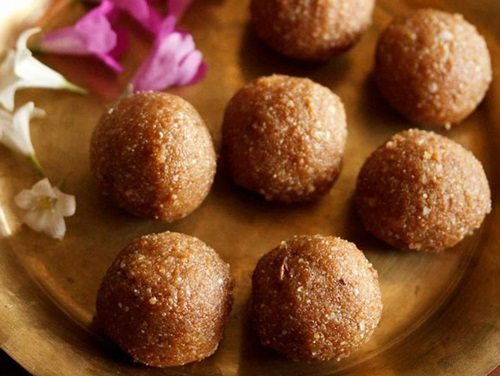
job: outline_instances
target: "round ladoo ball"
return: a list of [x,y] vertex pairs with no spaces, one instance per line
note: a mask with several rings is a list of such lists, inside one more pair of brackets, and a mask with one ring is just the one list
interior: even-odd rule
[[226,109],[223,126],[223,149],[225,158],[234,182],[239,185],[262,195],[268,200],[287,202],[309,201],[328,192],[339,175],[347,136],[346,121],[344,107],[339,98],[328,89],[308,79],[276,75],[261,78],[240,89],[231,100]]
[[122,100],[103,115],[93,133],[91,142],[90,153],[91,168],[103,192],[110,197],[117,206],[137,216],[159,219],[169,222],[185,217],[197,208],[207,196],[212,184],[216,168],[216,156],[210,134],[199,114],[190,104],[181,98],[170,94],[149,92],[137,94]]
[[215,352],[222,337],[224,328],[232,305],[232,285],[229,266],[221,260],[216,252],[198,239],[183,234],[166,232],[141,237],[130,244],[119,254],[105,275],[97,296],[96,313],[97,322],[109,337],[136,361],[150,366],[161,367],[179,366],[188,363],[202,360]]
[[358,179],[355,196],[355,201],[358,211],[366,229],[382,240],[397,248],[419,251],[441,251],[453,246],[480,226],[486,214],[491,211],[491,202],[489,185],[482,165],[471,152],[449,139],[431,132],[413,129],[395,135],[368,158],[361,170]]
[[376,54],[375,78],[381,92],[388,102],[404,116],[417,123],[448,127],[455,123],[458,123],[472,113],[484,97],[492,79],[491,61],[486,42],[473,25],[464,20],[462,16],[432,9],[421,9],[405,17],[396,18],[385,30],[379,39]]
[[300,0],[251,0],[251,17],[254,30],[258,36],[274,49],[292,58],[308,61],[318,61],[325,60],[337,53],[343,52],[355,44],[362,34],[370,25],[374,6],[375,0],[322,0],[318,1]]
[[377,273],[362,253],[354,244],[336,237],[315,235],[316,236],[298,236],[289,241],[284,242],[261,258],[253,274],[253,285],[252,308],[257,331],[262,345],[270,347],[292,359],[303,361],[339,359],[348,357],[370,338],[379,322],[382,314],[382,302]]

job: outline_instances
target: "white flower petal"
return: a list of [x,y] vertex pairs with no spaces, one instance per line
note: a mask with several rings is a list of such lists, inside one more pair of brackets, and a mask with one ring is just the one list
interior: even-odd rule
[[0,109],[0,140],[1,140],[4,130],[12,125],[12,114],[9,112]]
[[22,32],[19,36],[16,43],[16,49],[20,51],[27,49],[27,42],[30,37],[35,34],[40,32],[42,28],[38,27],[33,27]]
[[74,215],[76,211],[76,201],[73,195],[66,194],[62,192],[56,187],[54,189],[57,195],[57,201],[55,207],[55,211],[62,216],[67,217]]
[[12,150],[25,154],[34,153],[29,131],[29,123],[32,111],[34,106],[32,102],[29,103],[18,110],[14,115],[4,112],[0,117],[0,126],[2,130],[0,142],[2,143]]
[[66,225],[64,220],[64,216],[69,216],[74,214],[76,209],[75,197],[62,192],[56,187],[52,187],[48,179],[46,178],[36,183],[31,190],[23,190],[15,198],[16,203],[19,207],[29,209],[23,217],[23,221],[31,228],[36,231],[42,232],[56,239],[62,239],[66,231]]
[[16,54],[14,50],[9,50],[3,61],[0,65],[0,86],[7,86],[7,83],[11,81],[12,80],[11,76],[13,76],[14,72],[15,60]]
[[23,222],[35,231],[39,232],[43,231],[49,221],[50,213],[46,210],[31,210],[26,212],[23,218]]
[[37,200],[35,194],[30,190],[22,190],[20,193],[15,196],[14,201],[17,206],[22,209],[27,210],[31,210],[37,207]]
[[12,120],[12,114],[9,112],[2,109],[0,109],[0,129],[6,125],[3,124],[10,124],[10,123]]
[[0,110],[0,142],[12,150],[20,153],[28,157],[32,162],[36,162],[35,167],[41,169],[41,168],[37,162],[33,145],[31,140],[30,129],[30,122],[32,117],[40,115],[44,112],[34,107],[33,102],[28,102],[20,108],[13,114],[2,110]]
[[4,142],[9,147],[19,152],[24,155],[35,154],[34,148],[32,144],[30,133],[30,121],[34,108],[34,102],[28,102],[16,111],[13,117],[11,132],[5,132]]
[[35,184],[32,188],[33,193],[37,195],[39,197],[44,197],[57,198],[56,192],[55,192],[48,179],[49,178],[45,178]]
[[30,147],[25,144],[24,140],[21,135],[11,128],[6,128],[8,129],[4,129],[1,140],[2,145],[3,144],[10,149],[16,152],[20,153],[24,155],[28,154],[32,152]]
[[52,213],[52,217],[49,223],[46,228],[45,226],[44,232],[48,235],[56,239],[62,239],[64,236],[66,231],[66,227],[65,222],[62,216],[60,216],[54,213]]
[[46,116],[46,112],[42,109],[36,107],[33,110],[32,114],[31,112],[31,119],[36,118],[41,118]]
[[15,93],[18,87],[19,79],[15,73],[15,68],[16,52],[13,50],[9,50],[4,60],[0,66],[0,104],[10,111],[13,111],[14,107],[14,99]]
[[67,80],[60,74],[42,63],[33,57],[31,52],[27,47],[27,41],[32,35],[37,33],[42,29],[38,28],[32,28],[23,32],[19,37],[16,46],[16,52],[14,66],[15,75],[26,82],[23,85],[34,87],[59,88],[66,86]]
[[18,87],[15,83],[14,85],[10,85],[5,88],[1,87],[0,88],[0,104],[6,108],[7,109],[12,111],[14,108],[14,102],[15,92],[17,91]]
[[0,67],[0,103],[7,109],[12,111],[14,107],[14,99],[16,90],[21,88],[30,87],[46,88],[65,89],[81,92],[85,92],[84,90],[68,82],[62,75],[39,61],[33,57],[31,52],[27,47],[27,41],[30,36],[41,30],[38,28],[34,28],[24,31],[19,37],[16,46],[16,50],[10,50]]
[[17,87],[27,87],[50,88],[64,88],[68,86],[68,81],[60,74],[42,63],[30,55],[25,54],[16,59],[15,71],[16,75],[24,82]]
[[15,51],[9,51],[0,68],[0,104],[10,111],[13,111],[14,107],[14,101],[15,93],[20,83],[19,78],[15,74]]
[[12,75],[14,72],[15,59],[16,55],[15,51],[11,49],[7,53],[1,65],[0,63],[0,85],[5,85],[4,83],[5,79]]

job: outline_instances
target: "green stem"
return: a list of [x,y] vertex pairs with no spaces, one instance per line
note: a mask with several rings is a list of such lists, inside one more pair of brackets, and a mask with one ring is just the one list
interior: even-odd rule
[[66,179],[67,178],[63,177],[59,179],[55,186],[59,188],[61,190],[62,190],[65,183]]
[[41,48],[41,46],[40,42],[36,42],[32,44],[31,44],[29,48],[31,52],[32,52],[39,55],[45,55],[46,53],[46,51]]
[[129,97],[133,95],[133,86],[131,83],[127,85],[125,89],[121,95],[119,99],[123,99]]
[[38,172],[40,176],[44,177],[46,176],[43,168],[34,154],[30,154],[26,156],[28,160],[34,169]]
[[61,87],[64,89],[66,89],[83,95],[88,94],[87,90],[83,88],[68,81],[66,81],[66,83]]

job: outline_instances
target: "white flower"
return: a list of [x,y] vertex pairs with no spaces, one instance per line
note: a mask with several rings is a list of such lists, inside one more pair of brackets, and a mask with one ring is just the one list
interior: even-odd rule
[[44,111],[35,107],[33,102],[28,102],[18,109],[13,113],[8,112],[0,109],[0,142],[12,150],[13,150],[27,156],[34,155],[35,153],[31,140],[30,133],[30,119],[37,117],[42,117],[46,114]]
[[27,47],[27,41],[30,36],[40,31],[40,28],[33,28],[25,31],[18,38],[15,50],[9,50],[5,59],[0,66],[0,103],[7,109],[11,111],[14,109],[14,97],[17,89],[29,87],[44,88],[52,88],[67,89],[79,92],[85,92],[83,89],[69,82],[60,74],[43,64],[32,56],[31,52]]
[[47,178],[45,178],[34,185],[31,190],[22,190],[15,198],[15,202],[18,207],[26,211],[23,217],[23,222],[36,231],[43,232],[52,237],[57,239],[61,239],[65,236],[66,228],[64,218],[74,215],[76,208],[76,204],[75,197],[61,192],[57,187],[53,187]]
[[26,156],[30,161],[34,167],[42,176],[44,175],[43,170],[36,157],[34,149],[31,141],[30,130],[30,120],[35,117],[40,117],[45,115],[44,111],[35,107],[33,102],[28,102],[17,110],[14,114],[0,109],[0,142],[9,148]]

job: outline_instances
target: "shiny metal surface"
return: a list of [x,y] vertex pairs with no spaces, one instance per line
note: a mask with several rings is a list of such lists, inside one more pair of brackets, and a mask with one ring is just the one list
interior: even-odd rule
[[[0,217],[4,231],[13,233],[0,241],[0,345],[33,374],[44,375],[342,375],[485,375],[500,362],[500,214],[499,202],[500,166],[498,155],[500,144],[500,7],[497,0],[379,0],[374,15],[374,24],[352,51],[323,65],[300,64],[279,56],[256,40],[248,25],[248,0],[197,0],[181,24],[192,31],[210,66],[208,77],[198,85],[170,91],[187,99],[198,109],[220,146],[220,126],[225,103],[239,87],[258,76],[279,73],[309,77],[329,87],[342,98],[347,109],[349,136],[342,174],[330,194],[315,204],[285,206],[267,203],[257,197],[236,188],[228,181],[221,163],[212,192],[204,204],[191,216],[172,225],[134,218],[112,207],[97,192],[88,167],[88,146],[90,135],[101,113],[122,91],[131,75],[147,52],[150,40],[137,26],[131,26],[134,36],[124,62],[128,72],[118,78],[90,59],[47,56],[42,59],[77,83],[90,89],[92,94],[85,97],[62,91],[26,90],[17,95],[17,104],[32,100],[49,114],[46,118],[33,123],[32,131],[35,148],[52,181],[66,177],[64,190],[77,196],[77,214],[66,222],[69,230],[64,241],[51,240],[20,225],[12,199],[18,191],[31,185],[38,179],[28,165],[4,148],[0,147]],[[377,36],[393,15],[421,6],[431,6],[463,13],[485,36],[493,59],[494,81],[486,98],[475,113],[459,126],[445,134],[473,151],[484,164],[493,193],[494,209],[479,231],[452,249],[440,254],[423,254],[395,251],[367,234],[353,211],[351,199],[357,174],[365,158],[390,135],[411,125],[392,111],[381,99],[372,82],[373,55]],[[104,272],[120,249],[136,236],[168,229],[197,236],[218,251],[231,265],[236,284],[234,309],[220,349],[214,356],[200,363],[174,369],[158,370],[135,365],[91,328],[96,292]],[[260,346],[250,326],[247,313],[251,273],[258,258],[282,240],[301,233],[335,234],[356,243],[378,270],[384,302],[383,319],[372,340],[356,355],[346,361],[308,364],[291,362]],[[69,24],[84,12],[81,4],[67,0],[55,2],[40,23],[47,28]]]

